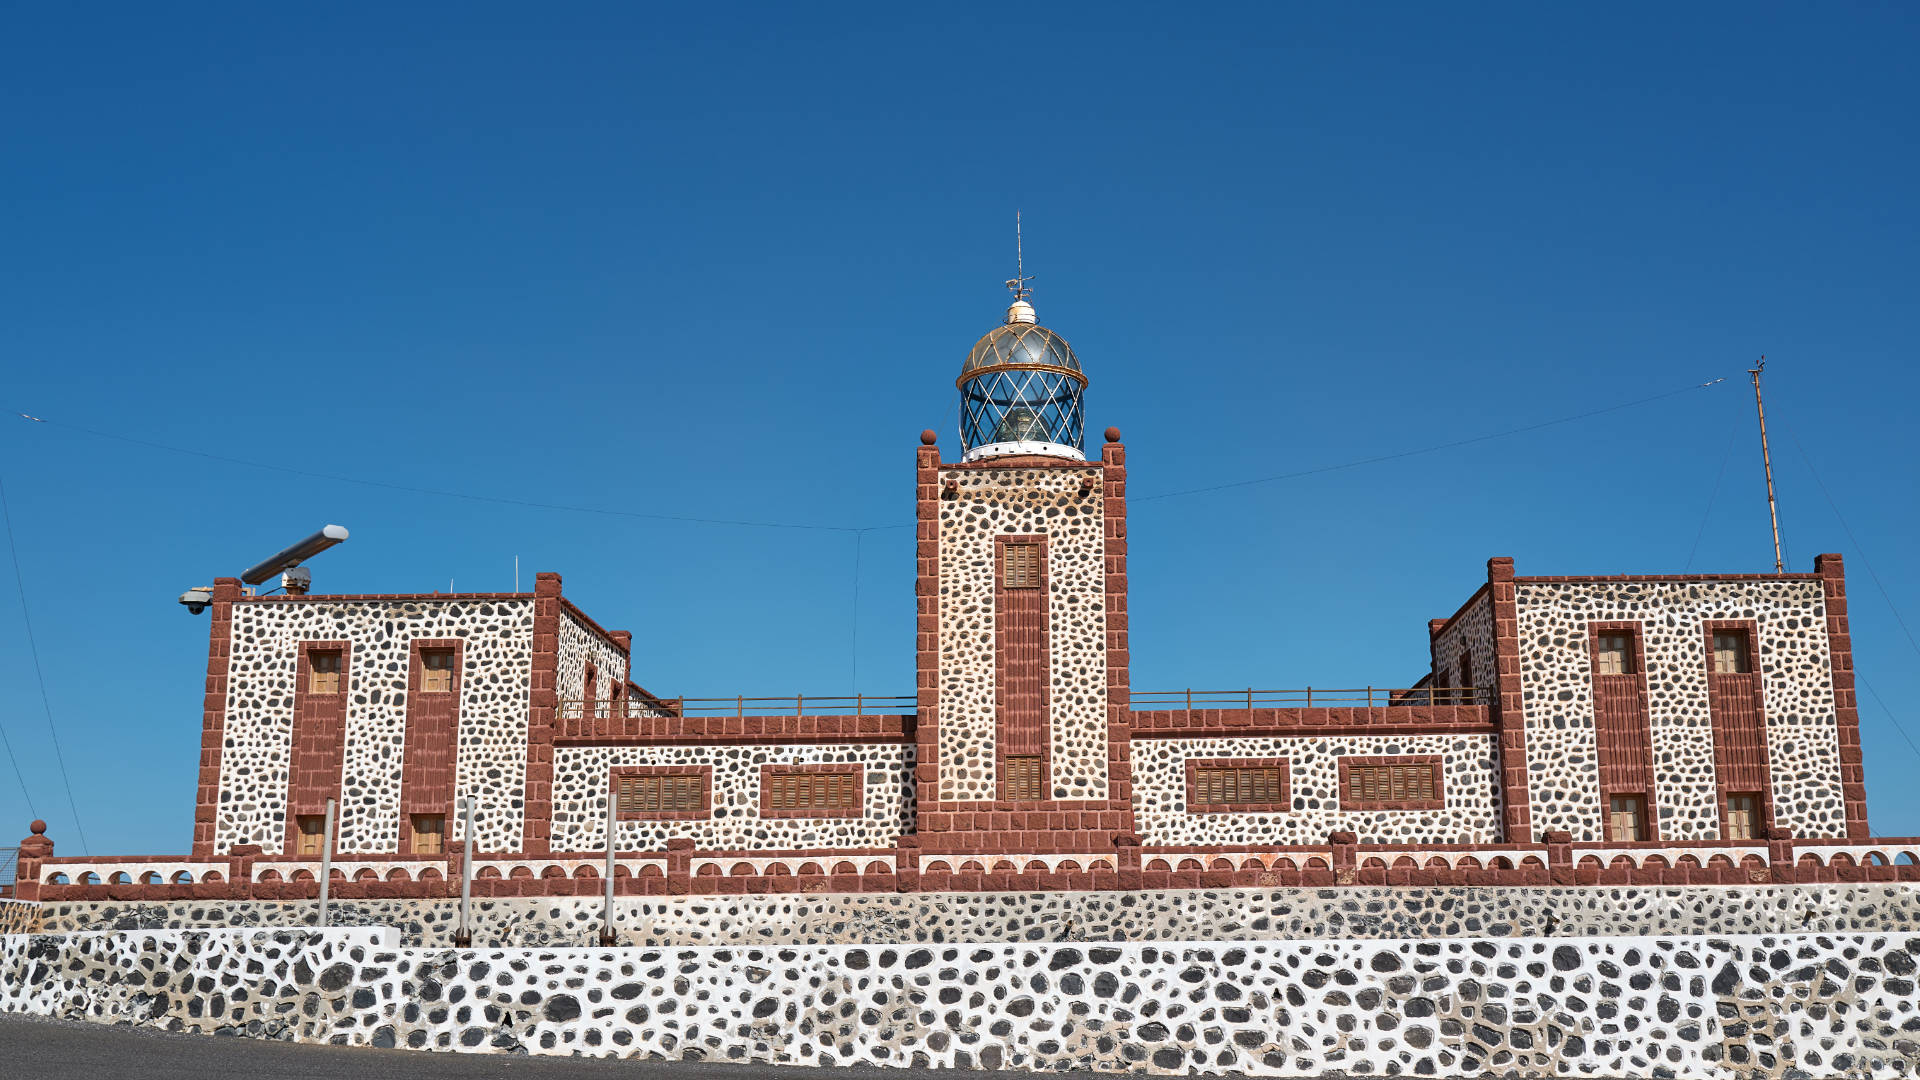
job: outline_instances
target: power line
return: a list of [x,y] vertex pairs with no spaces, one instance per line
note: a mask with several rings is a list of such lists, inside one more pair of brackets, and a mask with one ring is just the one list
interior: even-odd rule
[[[88,847],[61,750],[42,667],[32,626],[26,591],[11,520],[10,506],[5,493],[4,482],[0,479],[0,515],[4,520],[21,606],[23,621],[58,767],[66,793],[83,854],[87,854]],[[16,760],[14,766],[18,776],[18,765]],[[12,757],[10,744],[7,753]],[[23,778],[21,783],[24,792],[25,786]]]
[[1689,571],[1709,522],[1711,513],[1724,478],[1738,431],[1738,419],[1736,415],[1735,423],[1731,424],[1722,459],[1710,497],[1694,540],[1683,568],[1683,573]]
[[1511,436],[1639,406],[1712,386],[1725,381],[1723,377],[1651,396],[1519,427],[1402,451],[1264,477],[1132,498],[1135,503],[1218,491],[1310,476],[1411,457]]
[[1855,671],[1858,680],[1881,707],[1900,735],[1917,757],[1920,757],[1920,748],[1908,734],[1895,715],[1869,683]]

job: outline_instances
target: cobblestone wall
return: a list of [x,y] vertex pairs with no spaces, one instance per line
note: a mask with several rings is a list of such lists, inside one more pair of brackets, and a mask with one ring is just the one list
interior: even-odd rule
[[0,1010],[195,1032],[379,1047],[764,1063],[982,1068],[1140,1070],[1161,1074],[1625,1076],[1911,1076],[1920,1057],[1920,998],[1914,982],[1920,935],[1341,940],[1236,943],[992,944],[461,951],[395,948],[380,930],[260,933],[146,932],[0,938]]
[[[1506,887],[1187,890],[1140,892],[849,894],[624,898],[618,901],[615,921],[624,942],[636,945],[733,945],[1071,941],[1178,941],[1556,935],[1615,936],[1727,933],[1920,933],[1920,887],[1909,884],[1528,888]],[[187,902],[156,904],[57,901],[43,904],[42,929],[52,932],[310,924],[316,908],[313,901]],[[588,897],[474,899],[474,940],[481,944],[528,946],[583,945],[597,942],[602,901]],[[357,900],[333,902],[334,925],[395,925],[408,945],[450,945],[457,920],[457,900]]]

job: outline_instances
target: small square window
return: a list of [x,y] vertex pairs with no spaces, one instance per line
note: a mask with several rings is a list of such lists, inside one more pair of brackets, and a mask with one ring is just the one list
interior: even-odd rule
[[296,854],[303,856],[320,856],[324,853],[325,837],[325,815],[296,815],[296,826],[298,833]]
[[1042,782],[1041,758],[1037,756],[1010,756],[1003,759],[1003,798],[1010,801],[1039,801],[1045,798]]
[[1712,670],[1714,674],[1742,674],[1750,672],[1749,639],[1747,631],[1741,628],[1717,629],[1712,634],[1713,647]]
[[420,692],[425,693],[449,693],[453,690],[454,660],[454,650],[450,648],[427,648],[420,651],[421,667]]
[[1760,831],[1760,800],[1757,794],[1741,793],[1727,795],[1725,819],[1725,840],[1754,840]]
[[340,649],[312,650],[307,653],[310,678],[308,692],[317,695],[334,695],[342,692],[343,655]]
[[1009,589],[1038,589],[1041,585],[1041,569],[1040,544],[1031,542],[1005,543],[1003,550],[1002,586]]
[[1608,840],[1612,842],[1635,842],[1647,839],[1645,823],[1645,798],[1638,795],[1614,795],[1609,799]]
[[1595,644],[1595,663],[1596,673],[1602,675],[1622,675],[1634,673],[1633,658],[1633,639],[1630,631],[1610,630],[1597,633]]
[[444,814],[413,814],[411,818],[411,846],[413,854],[442,854],[444,850]]

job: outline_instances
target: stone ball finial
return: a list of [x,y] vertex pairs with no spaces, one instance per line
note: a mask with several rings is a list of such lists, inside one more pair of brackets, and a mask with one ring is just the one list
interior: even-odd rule
[[920,440],[923,445],[932,446],[936,444],[938,439],[936,432],[931,429],[924,429],[920,435]]
[[47,828],[47,824],[44,820],[36,819],[30,823],[30,834],[37,836],[43,836],[46,832]]
[[1110,426],[1105,431],[1105,440],[1109,443],[1118,443],[1121,438],[1121,433],[1119,427]]

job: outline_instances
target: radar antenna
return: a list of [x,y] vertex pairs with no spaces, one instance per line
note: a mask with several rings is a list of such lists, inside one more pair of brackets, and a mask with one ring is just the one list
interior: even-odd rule
[[1004,285],[1013,295],[1016,302],[1022,302],[1033,293],[1027,285],[1034,277],[1024,274],[1023,245],[1021,231],[1021,214],[1017,209],[1016,214],[1016,278],[1007,280]]

